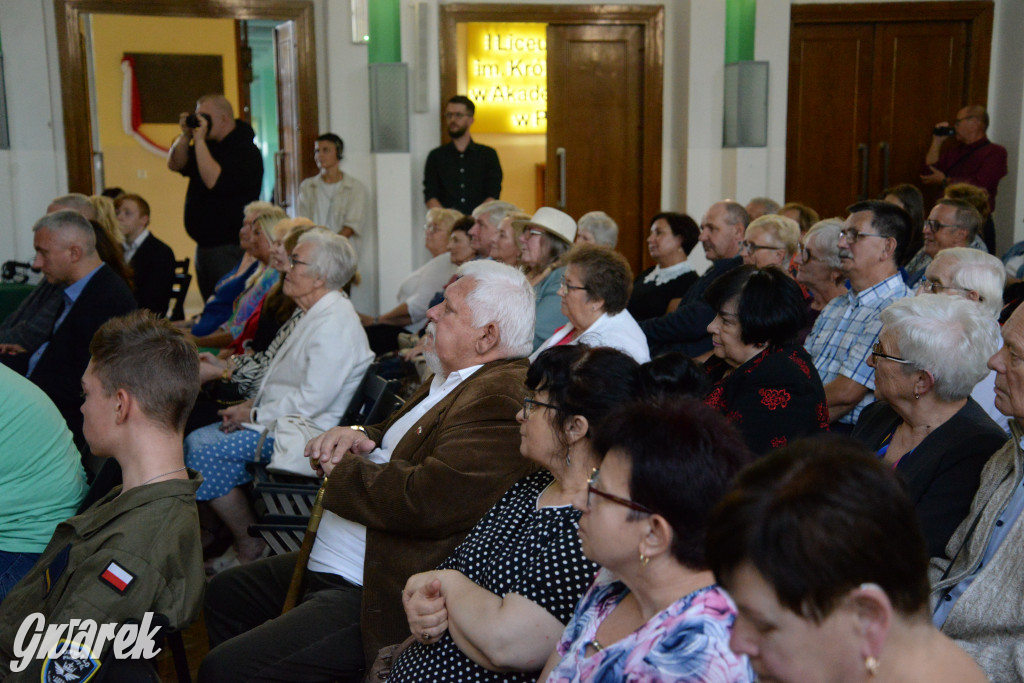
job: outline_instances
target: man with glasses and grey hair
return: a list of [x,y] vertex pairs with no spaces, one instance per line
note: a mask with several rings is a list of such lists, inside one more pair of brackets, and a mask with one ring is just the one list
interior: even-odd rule
[[474,121],[475,105],[467,96],[457,95],[449,99],[445,106],[444,115],[446,129],[451,139],[449,143],[433,149],[428,155],[424,173],[424,201],[428,209],[436,207],[453,208],[467,215],[478,205],[500,198],[502,178],[502,170],[497,153],[493,148],[473,142],[469,131]]
[[893,301],[912,294],[899,273],[898,264],[910,234],[910,217],[903,209],[895,205],[873,200],[858,202],[848,208],[849,214],[840,233],[838,245],[842,271],[850,283],[850,291],[832,300],[821,312],[805,342],[805,347],[812,357],[825,389],[833,431],[849,434],[864,406],[873,401],[874,371],[867,362],[881,327],[879,313]]
[[960,247],[970,247],[985,250],[985,244],[978,236],[983,220],[977,209],[967,201],[960,199],[942,198],[937,201],[923,224],[923,246],[914,259],[920,266],[919,270],[907,274],[906,279],[909,286],[914,287],[924,275],[928,266],[937,253],[945,249]]

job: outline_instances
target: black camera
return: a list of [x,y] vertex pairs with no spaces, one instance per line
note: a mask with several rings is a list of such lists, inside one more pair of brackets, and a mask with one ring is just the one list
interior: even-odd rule
[[[188,128],[197,129],[200,124],[198,117],[193,112],[187,116],[185,123]],[[207,121],[208,129],[212,128],[212,117],[209,115],[204,113],[200,115]]]
[[941,136],[948,137],[953,136],[957,133],[954,128],[949,126],[938,126],[933,129],[933,136]]

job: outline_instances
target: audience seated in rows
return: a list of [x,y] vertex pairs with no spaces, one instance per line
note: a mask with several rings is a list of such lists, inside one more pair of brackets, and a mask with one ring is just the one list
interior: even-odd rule
[[[270,361],[255,397],[220,411],[221,421],[193,431],[185,440],[185,458],[188,465],[204,474],[205,481],[196,494],[199,501],[207,501],[232,533],[239,563],[257,560],[266,545],[261,539],[250,537],[246,530],[255,521],[245,494],[239,487],[252,480],[244,465],[254,460],[268,461],[273,449],[275,421],[289,415],[300,415],[324,431],[337,424],[356,391],[373,356],[353,306],[340,288],[350,280],[357,267],[356,253],[346,238],[316,227],[300,237],[292,255],[283,290],[304,313]],[[267,432],[259,453],[255,452],[263,431]]]
[[793,683],[808,681],[980,683],[986,679],[975,663],[928,622],[927,552],[911,503],[890,468],[843,438],[799,440],[763,458],[741,472],[733,488],[714,511],[708,531],[707,556],[714,574],[735,602],[738,612],[730,643],[733,653],[747,656],[759,679]]
[[247,205],[243,225],[248,224],[251,231],[250,253],[259,262],[259,266],[252,276],[245,281],[245,289],[234,299],[232,314],[214,331],[205,335],[199,335],[192,333],[198,346],[203,347],[224,348],[242,333],[247,322],[267,292],[276,284],[280,277],[280,272],[269,266],[272,244],[274,240],[273,229],[276,224],[287,217],[283,210],[266,202],[253,202]]
[[[714,385],[704,401],[728,418],[742,435],[751,451],[759,455],[802,436],[815,434],[828,428],[828,412],[824,389],[810,357],[796,339],[805,321],[805,304],[799,287],[787,273],[777,267],[758,269],[748,264],[726,273],[714,281],[705,293],[705,301],[717,313],[708,327],[714,349],[705,366]],[[759,221],[777,217],[763,217]]]
[[313,464],[329,476],[323,501],[325,511],[304,576],[305,589],[295,609],[279,616],[298,553],[276,556],[218,574],[211,583],[205,613],[212,648],[200,670],[200,681],[249,681],[257,670],[261,676],[333,680],[358,675],[383,646],[402,641],[409,632],[400,597],[409,576],[436,568],[508,488],[535,468],[519,455],[519,427],[513,418],[521,406],[535,311],[532,288],[521,273],[509,266],[481,260],[462,265],[459,279],[446,289],[444,303],[428,311],[428,361],[437,373],[386,423],[355,429],[337,426],[314,440],[305,449]]
[[4,501],[0,509],[0,603],[17,582],[29,571],[45,548],[57,524],[75,514],[86,492],[86,479],[80,456],[62,416],[42,390],[7,367],[0,366],[0,384],[5,388],[0,394],[0,500]]
[[462,218],[462,214],[455,210],[437,207],[428,210],[424,227],[425,246],[432,256],[431,260],[407,276],[399,286],[397,295],[398,305],[379,316],[373,317],[360,313],[360,319],[366,329],[371,348],[378,354],[398,349],[397,337],[402,331],[417,332],[426,324],[426,312],[434,295],[442,290],[454,274],[459,264],[453,263],[449,250],[449,239],[455,222]]
[[115,200],[116,216],[125,248],[124,257],[131,267],[133,274],[134,294],[139,307],[153,311],[159,317],[167,316],[174,281],[176,265],[173,250],[150,232],[150,206],[140,195],[126,194]]
[[[165,616],[171,628],[183,629],[197,617],[205,585],[194,495],[203,478],[184,468],[182,453],[183,425],[199,388],[197,349],[167,322],[158,320],[149,311],[141,311],[107,321],[90,341],[91,360],[79,382],[86,399],[82,407],[85,434],[93,454],[116,460],[123,472],[123,485],[116,487],[86,511],[59,524],[35,565],[0,604],[0,677],[10,676],[11,664],[25,655],[15,647],[28,616],[39,613],[50,626],[91,622],[95,625],[141,620],[148,611]],[[27,669],[18,674],[26,680],[40,680],[54,676],[56,666],[87,681],[114,643],[112,639],[84,659],[72,660],[74,648],[63,648],[51,661],[28,656]],[[113,667],[107,680],[119,680],[114,661],[102,667]]]
[[730,651],[729,636],[736,614],[732,601],[715,581],[705,554],[705,538],[712,509],[728,489],[731,481],[751,456],[726,420],[698,402],[676,400],[657,404],[637,403],[611,415],[600,427],[594,444],[604,460],[574,504],[581,509],[580,534],[584,554],[602,567],[589,590],[580,602],[539,680],[550,682],[590,680],[629,681],[717,681],[741,683],[755,680],[746,658]]
[[[985,314],[998,321],[1002,312],[1004,273],[1001,262],[995,256],[974,248],[951,248],[940,251],[926,269],[925,276],[919,283],[917,294],[933,293],[965,298],[976,303]],[[985,378],[978,382],[971,393],[972,397],[981,407],[1006,433],[1010,434],[1009,419],[995,404],[995,371],[990,370]]]
[[531,355],[531,359],[543,350],[557,345],[581,343],[593,346],[606,346],[623,351],[642,364],[650,360],[646,338],[636,322],[625,308],[629,299],[632,283],[632,273],[628,263],[622,255],[605,247],[587,244],[574,246],[562,259],[564,271],[558,292],[562,302],[561,309],[570,322],[558,329]]
[[598,568],[584,556],[577,531],[580,511],[572,506],[586,491],[590,475],[600,462],[591,439],[611,411],[639,396],[639,366],[632,358],[616,350],[575,345],[551,348],[541,353],[527,371],[526,386],[530,394],[517,416],[522,433],[520,453],[539,469],[513,485],[437,569],[410,576],[401,595],[414,641],[395,662],[387,679],[392,682],[433,680],[534,681]]
[[63,305],[45,341],[31,353],[26,351],[2,356],[3,363],[29,378],[42,389],[58,408],[75,438],[79,450],[85,452],[82,424],[80,379],[89,361],[89,344],[96,330],[109,319],[134,310],[136,305],[128,285],[101,260],[96,248],[97,233],[91,222],[72,210],[61,210],[43,217],[33,227],[35,252],[33,266],[40,269],[48,282],[63,286]]
[[838,242],[842,270],[850,284],[850,292],[832,300],[821,312],[805,342],[827,392],[829,416],[834,428],[849,433],[862,409],[873,400],[874,370],[866,363],[881,326],[878,315],[890,302],[911,294],[897,269],[910,229],[909,215],[896,205],[880,201],[862,201],[851,206]]
[[988,374],[986,362],[999,348],[999,324],[972,301],[931,294],[897,300],[881,312],[882,328],[868,363],[875,369],[875,402],[863,409],[852,436],[860,440],[902,476],[919,517],[930,555],[940,555],[953,531],[968,512],[983,466],[1005,440],[1005,433],[969,395],[976,384]]
[[703,246],[706,257],[712,261],[712,265],[687,291],[679,305],[674,311],[639,323],[646,336],[650,348],[655,355],[675,349],[695,358],[709,354],[712,348],[711,339],[707,327],[716,314],[703,300],[703,294],[712,281],[722,274],[741,265],[740,246],[746,227],[751,222],[744,207],[730,199],[713,204],[703,218],[699,240]]
[[1020,361],[1024,350],[1024,310],[1017,309],[1002,327],[1003,346],[989,361],[990,368],[996,371],[996,406],[1011,418],[1011,436],[989,460],[982,472],[980,484],[967,516],[956,529],[943,553],[932,559],[929,574],[932,590],[933,623],[975,659],[992,681],[1016,680],[1024,669],[1024,603],[1020,598],[1024,589],[1021,546],[1024,541],[1024,447],[1020,446],[1024,435],[1020,422],[1024,417],[1024,364]]
[[533,351],[537,349],[560,327],[566,324],[568,320],[561,308],[561,300],[558,294],[566,270],[559,261],[573,244],[577,231],[577,224],[569,215],[551,207],[541,207],[529,221],[516,221],[515,225],[521,230],[522,263],[526,269],[526,274],[535,292],[536,306],[536,323],[533,340]]
[[[255,399],[269,365],[305,313],[283,290],[284,281],[280,280],[267,296],[260,312],[261,323],[254,338],[248,343],[244,352],[224,357],[205,352],[200,353],[200,376],[203,386],[186,428],[186,435],[219,419],[217,410],[248,400]],[[290,230],[283,240],[275,242],[272,253],[272,262],[282,272],[287,273],[291,254],[301,236],[314,226],[298,225]],[[271,328],[274,334],[268,343],[264,341]],[[296,222],[307,219],[291,219]]]
[[651,221],[650,233],[646,241],[650,257],[655,261],[655,265],[641,272],[634,282],[627,310],[638,322],[670,313],[676,309],[689,288],[696,282],[699,276],[688,259],[700,236],[700,229],[692,218],[685,214],[669,212],[663,212],[654,216]]

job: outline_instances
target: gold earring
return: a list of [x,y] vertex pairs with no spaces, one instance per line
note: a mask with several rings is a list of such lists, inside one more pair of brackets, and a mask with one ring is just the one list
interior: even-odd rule
[[871,678],[877,675],[880,667],[880,663],[878,659],[873,656],[869,655],[865,657],[864,662],[865,668]]
[[639,553],[639,558],[641,566],[641,571],[647,566],[649,562],[649,558],[641,551]]

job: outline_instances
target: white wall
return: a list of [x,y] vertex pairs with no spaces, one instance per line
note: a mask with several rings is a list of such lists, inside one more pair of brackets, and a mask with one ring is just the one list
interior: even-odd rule
[[44,212],[51,199],[67,191],[66,161],[64,149],[63,124],[59,102],[59,75],[52,3],[42,0],[24,0],[16,2],[0,2],[0,38],[2,42],[11,150],[0,150],[0,261],[11,259],[31,260],[33,253],[31,227]]

